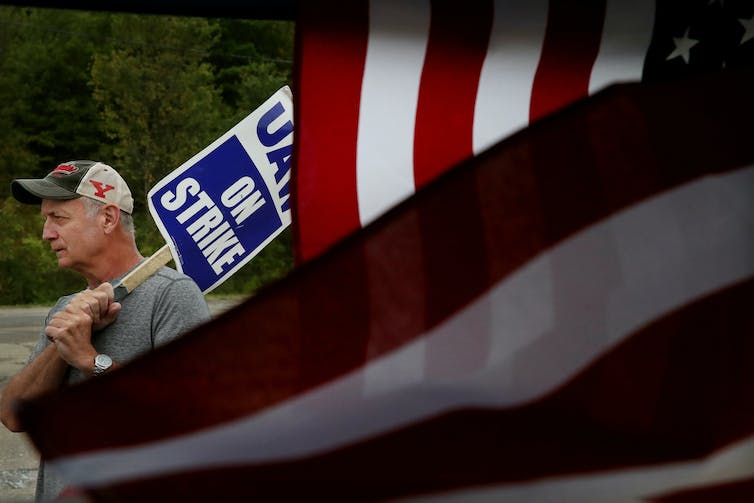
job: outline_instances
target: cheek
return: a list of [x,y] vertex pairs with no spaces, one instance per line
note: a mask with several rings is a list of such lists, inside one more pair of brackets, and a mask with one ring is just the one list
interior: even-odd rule
[[84,225],[69,225],[62,229],[61,230],[60,235],[62,239],[64,239],[68,248],[78,249],[90,246],[96,239],[98,234],[95,227]]
[[89,226],[80,230],[79,237],[75,238],[83,245],[88,247],[97,249],[103,247],[105,242],[104,235],[101,229],[95,226]]

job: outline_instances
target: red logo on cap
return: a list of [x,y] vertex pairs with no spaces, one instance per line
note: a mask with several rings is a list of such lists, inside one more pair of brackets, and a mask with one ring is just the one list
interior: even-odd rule
[[89,180],[95,188],[95,196],[97,197],[106,198],[105,193],[116,188],[114,186],[93,180]]
[[57,176],[68,175],[79,170],[76,166],[68,164],[59,164],[51,173],[52,175]]

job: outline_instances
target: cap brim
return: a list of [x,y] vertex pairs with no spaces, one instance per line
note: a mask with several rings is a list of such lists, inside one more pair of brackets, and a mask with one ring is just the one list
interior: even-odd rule
[[11,182],[11,190],[13,197],[21,203],[30,204],[41,204],[42,199],[59,200],[67,200],[81,197],[80,195],[63,188],[45,179],[18,179]]

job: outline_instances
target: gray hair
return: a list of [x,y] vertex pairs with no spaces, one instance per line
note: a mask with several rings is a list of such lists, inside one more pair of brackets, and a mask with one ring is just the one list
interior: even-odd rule
[[[90,218],[94,217],[105,205],[105,203],[86,197],[82,197],[85,203],[87,214]],[[120,223],[123,230],[132,235],[134,235],[135,229],[132,215],[129,214],[122,210],[120,210]]]

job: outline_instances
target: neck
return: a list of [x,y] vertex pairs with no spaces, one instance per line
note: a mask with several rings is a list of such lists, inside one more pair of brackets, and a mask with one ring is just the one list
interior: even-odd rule
[[83,274],[90,288],[95,288],[101,284],[124,274],[137,265],[139,261],[143,258],[134,245],[133,247],[110,247],[103,253],[102,260],[98,261],[97,267]]

